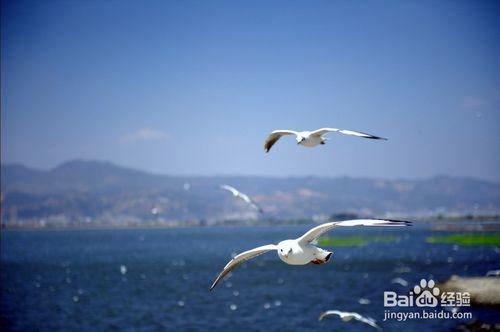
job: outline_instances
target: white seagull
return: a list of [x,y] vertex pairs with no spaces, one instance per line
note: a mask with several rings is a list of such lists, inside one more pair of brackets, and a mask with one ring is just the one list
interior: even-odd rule
[[388,140],[384,138],[365,133],[350,130],[346,130],[334,128],[322,128],[314,131],[303,131],[299,132],[291,130],[276,130],[271,133],[266,140],[264,147],[266,152],[269,152],[271,148],[282,136],[287,135],[295,135],[296,137],[297,144],[307,147],[314,147],[320,144],[325,144],[327,138],[321,137],[324,135],[331,132],[336,132],[347,135],[352,135],[365,138],[373,139],[377,139]]
[[279,258],[284,262],[291,265],[305,265],[309,263],[318,264],[324,264],[329,260],[333,253],[317,247],[313,243],[318,237],[332,228],[344,226],[408,226],[412,224],[406,221],[402,221],[379,219],[359,219],[357,220],[350,220],[338,222],[330,222],[319,225],[311,229],[299,238],[286,240],[280,242],[276,245],[272,244],[261,246],[244,252],[237,255],[227,263],[223,270],[217,277],[209,289],[211,290],[232,270],[242,263],[248,260],[271,250],[276,250]]
[[375,320],[371,318],[364,317],[357,313],[353,312],[344,312],[336,310],[329,310],[327,311],[326,311],[320,315],[318,320],[320,321],[325,317],[331,315],[338,315],[342,321],[347,322],[351,321],[353,319],[362,322],[371,326],[377,329],[381,330],[380,326],[377,325]]
[[221,188],[228,191],[232,193],[234,197],[238,198],[242,200],[257,210],[261,213],[263,213],[263,210],[256,204],[245,194],[239,191],[233,187],[228,185],[222,185]]

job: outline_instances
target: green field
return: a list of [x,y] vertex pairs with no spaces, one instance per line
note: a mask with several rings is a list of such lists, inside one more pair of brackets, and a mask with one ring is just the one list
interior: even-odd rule
[[429,237],[426,239],[428,243],[451,243],[469,246],[500,246],[500,234],[458,234],[454,235],[442,236],[433,237]]
[[318,240],[318,244],[322,246],[331,246],[329,247],[338,246],[359,246],[366,245],[371,242],[395,242],[399,240],[399,237],[393,236],[372,236],[370,237],[323,237]]

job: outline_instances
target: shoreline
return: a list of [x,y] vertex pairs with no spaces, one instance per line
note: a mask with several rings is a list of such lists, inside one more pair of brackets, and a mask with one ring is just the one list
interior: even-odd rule
[[[208,225],[190,224],[179,224],[173,225],[151,224],[123,225],[114,225],[98,224],[90,225],[78,224],[66,226],[59,225],[47,226],[28,226],[18,225],[10,226],[2,225],[0,231],[56,231],[73,230],[77,231],[84,230],[111,230],[144,229],[180,229],[203,228],[214,228],[265,227],[314,225],[321,224],[310,220],[280,220],[273,223],[269,221],[249,223],[244,222],[240,223],[229,222],[225,223],[217,223]],[[430,219],[394,218],[397,219],[409,219],[416,224],[435,224],[435,231],[500,231],[500,221],[500,217],[496,216],[491,218],[478,218],[474,219],[460,218],[434,218]],[[488,223],[499,224],[490,227],[484,228],[484,223]],[[461,228],[458,224],[469,223]],[[449,225],[442,223],[451,223]]]

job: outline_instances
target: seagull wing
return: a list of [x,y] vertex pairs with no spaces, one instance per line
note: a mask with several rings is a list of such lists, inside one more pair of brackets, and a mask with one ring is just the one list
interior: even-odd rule
[[356,220],[349,220],[338,222],[330,222],[322,224],[311,229],[299,238],[297,240],[300,244],[304,244],[312,242],[324,233],[335,227],[346,226],[408,226],[412,224],[407,221],[401,221],[385,219],[358,219]]
[[372,318],[366,318],[357,313],[353,312],[344,312],[336,310],[329,310],[322,313],[319,317],[320,322],[324,317],[331,315],[338,315],[343,321],[347,322],[353,319],[354,317],[354,319],[369,325],[380,330],[382,330],[381,329]]
[[263,213],[263,212],[262,208],[258,205],[251,199],[247,195],[240,192],[238,196],[238,197],[247,203],[253,208],[257,210],[261,213]]
[[346,130],[334,128],[322,128],[311,132],[311,135],[321,136],[327,133],[334,132],[336,132],[347,135],[352,135],[365,138],[374,139],[378,139],[387,140],[386,138],[380,137],[365,133],[350,130]]
[[253,204],[252,200],[247,195],[240,192],[238,196],[238,198],[239,198],[247,203],[251,205]]
[[259,213],[263,214],[264,212],[262,208],[258,205],[256,203],[252,203],[252,207],[258,211]]
[[244,252],[237,255],[232,260],[228,262],[221,273],[217,277],[209,289],[211,290],[230,272],[239,265],[248,260],[255,257],[267,252],[271,250],[276,250],[277,246],[272,244],[258,247]]
[[356,313],[352,313],[354,318],[355,319],[359,321],[369,325],[377,329],[381,330],[381,327],[377,325],[375,320],[361,316],[361,315]]
[[241,193],[238,190],[231,186],[227,185],[222,185],[221,188],[225,190],[230,191],[233,195],[237,196]]
[[320,321],[327,316],[332,315],[336,315],[341,316],[342,314],[343,313],[337,310],[327,310],[320,315],[318,319]]
[[255,203],[249,197],[249,196],[228,185],[222,185],[221,188],[225,190],[229,191],[235,196],[240,199],[244,201],[248,204],[252,206],[253,208],[257,210],[261,213],[263,213],[263,210]]
[[297,135],[297,132],[290,130],[275,130],[268,136],[265,142],[264,148],[266,152],[269,152],[272,146],[284,135]]

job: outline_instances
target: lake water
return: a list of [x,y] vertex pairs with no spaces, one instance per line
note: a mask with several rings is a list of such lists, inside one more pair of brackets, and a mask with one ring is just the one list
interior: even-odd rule
[[[262,245],[300,236],[310,226],[278,227],[252,227],[54,231],[4,231],[2,236],[0,282],[0,302],[2,330],[74,331],[89,330],[191,331],[222,330],[266,331],[375,330],[369,326],[356,322],[345,323],[333,316],[318,322],[318,316],[326,309],[353,311],[375,318],[384,330],[427,331],[448,331],[458,325],[460,320],[413,320],[405,322],[384,321],[383,291],[394,290],[401,294],[407,293],[422,278],[444,280],[453,274],[464,276],[483,276],[487,271],[500,268],[500,249],[494,246],[459,246],[451,243],[431,244],[426,242],[426,237],[475,232],[433,231],[427,223],[405,228],[344,228],[331,231],[330,236],[392,236],[398,241],[372,242],[362,246],[340,246],[329,249],[335,252],[329,263],[322,265],[290,266],[282,263],[274,252],[265,254],[237,268],[231,276],[210,293],[208,288],[232,254]],[[472,307],[473,318],[489,322],[498,321],[498,310]],[[407,288],[390,282],[399,276],[409,282]],[[369,304],[359,304],[359,298],[369,299]]]

